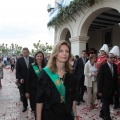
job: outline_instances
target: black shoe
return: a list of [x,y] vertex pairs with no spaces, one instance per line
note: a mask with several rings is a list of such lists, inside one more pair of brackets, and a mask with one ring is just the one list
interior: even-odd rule
[[81,99],[80,102],[85,103],[85,100]]
[[28,109],[26,107],[23,107],[22,112],[24,112]]
[[104,120],[112,120],[110,116],[110,118],[105,118],[104,115],[101,114],[98,116]]
[[34,112],[34,109],[32,108],[31,107],[31,111]]
[[31,111],[32,112],[34,113],[35,112],[32,108]]
[[103,118],[103,120],[113,120],[110,118]]
[[76,105],[79,106],[80,104],[80,102],[76,102]]
[[120,107],[118,105],[113,105],[115,106],[112,108],[117,109]]
[[99,117],[103,119],[104,120],[105,120],[105,119],[104,115],[100,114]]

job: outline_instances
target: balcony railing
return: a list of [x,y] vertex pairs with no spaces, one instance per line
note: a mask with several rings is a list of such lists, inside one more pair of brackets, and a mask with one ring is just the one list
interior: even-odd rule
[[[62,1],[58,4],[60,5],[56,5],[58,6],[54,9],[53,10],[50,14],[49,17],[49,21],[50,21],[55,17],[57,16],[59,12],[59,8],[62,6],[63,7],[69,6],[70,2],[75,0],[60,0]],[[57,3],[56,2],[56,4],[57,4]]]
[[76,23],[76,19],[72,16],[75,12],[80,18],[80,14],[76,11],[80,10],[84,13],[83,9],[87,7],[92,7],[95,3],[99,3],[97,2],[101,0],[63,0],[59,3],[58,3],[57,7],[54,9],[53,10],[50,15],[49,21],[47,25],[50,29],[51,27],[53,28],[58,27],[62,24],[67,22],[66,19],[70,20],[70,21],[74,20]]

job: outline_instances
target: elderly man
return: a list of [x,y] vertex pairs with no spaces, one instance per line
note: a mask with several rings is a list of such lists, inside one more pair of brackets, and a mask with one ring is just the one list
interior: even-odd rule
[[113,95],[117,94],[117,88],[118,78],[117,69],[117,65],[114,64],[114,60],[115,58],[114,54],[110,53],[107,56],[107,62],[105,64],[101,65],[99,69],[97,78],[98,86],[98,95],[102,97],[102,108],[100,112],[100,117],[104,119],[105,120],[112,120],[110,116],[110,111],[109,106],[113,97]]

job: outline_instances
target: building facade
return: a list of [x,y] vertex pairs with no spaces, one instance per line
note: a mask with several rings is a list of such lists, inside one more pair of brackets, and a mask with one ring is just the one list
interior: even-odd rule
[[[95,48],[98,52],[99,50],[103,44],[108,44],[110,50],[114,45],[116,45],[120,47],[120,0],[90,0],[86,1],[85,5],[83,4],[85,0],[56,0],[55,2],[56,4],[54,9],[50,14],[50,20],[48,24],[48,27],[54,27],[55,29],[55,36],[54,41],[55,43],[61,40],[66,40],[70,42],[71,43],[72,53],[74,55],[81,55],[81,51],[86,49],[88,50],[91,48]],[[64,19],[62,19],[60,18],[59,14],[64,8],[69,7],[69,8],[73,9],[75,8],[73,2],[75,1],[79,3],[77,4],[81,4],[81,7],[70,14],[69,15],[69,16]],[[57,17],[59,18],[57,23],[57,21],[56,21]],[[80,3],[80,1],[83,1],[83,3]],[[72,6],[70,7],[70,5],[73,5],[73,8]],[[59,19],[61,19],[62,20],[60,22]]]

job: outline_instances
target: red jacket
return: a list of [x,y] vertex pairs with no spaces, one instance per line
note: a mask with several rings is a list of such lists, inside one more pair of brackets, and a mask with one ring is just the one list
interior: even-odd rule
[[107,62],[107,58],[104,54],[104,56],[98,56],[97,61],[97,69],[99,69],[101,65]]
[[118,84],[120,87],[120,61],[116,59],[115,58],[114,62],[117,66],[118,78]]
[[120,61],[116,59],[115,58],[114,62],[117,66],[118,77],[119,75],[120,77]]

